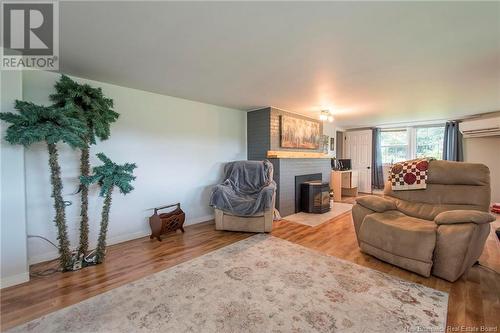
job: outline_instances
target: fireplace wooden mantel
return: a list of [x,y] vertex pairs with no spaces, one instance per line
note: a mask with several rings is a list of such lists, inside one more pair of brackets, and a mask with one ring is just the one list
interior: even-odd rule
[[330,155],[321,152],[317,152],[297,151],[271,151],[271,150],[267,152],[267,158],[301,158],[299,159],[308,158],[323,158],[328,159],[332,157]]

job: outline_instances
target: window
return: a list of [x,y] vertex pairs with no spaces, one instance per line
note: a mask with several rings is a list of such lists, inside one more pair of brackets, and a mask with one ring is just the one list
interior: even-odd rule
[[416,128],[416,158],[425,157],[433,157],[437,159],[442,159],[443,148],[444,132],[444,127],[440,126],[433,127],[420,127]]
[[408,132],[405,128],[401,130],[386,130],[381,132],[381,142],[382,164],[390,164],[403,161],[408,159],[409,146],[408,143]]
[[442,159],[443,144],[444,138],[444,126],[440,125],[436,126],[416,127],[411,127],[400,129],[384,129],[381,133],[381,142],[382,164],[391,164],[411,159],[425,157],[432,157],[438,159]]

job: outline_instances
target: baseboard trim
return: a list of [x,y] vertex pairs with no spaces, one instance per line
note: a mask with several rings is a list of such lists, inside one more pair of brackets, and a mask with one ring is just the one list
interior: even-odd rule
[[[107,244],[112,245],[120,243],[147,236],[151,234],[150,228],[133,233],[118,235],[107,239]],[[59,257],[59,253],[56,250],[48,252],[28,258],[28,264],[31,265],[47,261],[53,260]],[[214,219],[214,214],[208,215],[197,218],[190,219],[186,220],[184,225],[187,226],[209,221]],[[89,248],[95,248],[97,244],[95,243],[89,244]],[[74,246],[73,250],[77,248]]]
[[25,272],[11,276],[5,277],[0,279],[0,289],[6,288],[12,286],[23,283],[29,281],[29,272]]
[[214,214],[210,214],[212,215],[208,215],[197,218],[186,220],[184,224],[186,226],[200,223],[207,222],[211,220],[214,220],[215,216]]
[[[108,245],[112,245],[143,237],[150,235],[150,230],[141,230],[141,231],[133,233],[128,234],[124,234],[108,238],[107,243]],[[48,252],[39,255],[33,256],[28,259],[28,264],[31,265],[47,261],[53,260],[59,257],[59,252],[56,250]],[[89,244],[89,249],[95,248],[97,245],[96,241]],[[76,251],[76,246],[71,248]]]

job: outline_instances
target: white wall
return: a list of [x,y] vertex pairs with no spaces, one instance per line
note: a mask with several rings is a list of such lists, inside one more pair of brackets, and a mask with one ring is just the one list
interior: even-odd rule
[[[323,134],[329,136],[329,138],[335,138],[335,144],[337,139],[336,136],[336,132],[338,131],[342,131],[342,129],[337,126],[335,122],[329,122],[325,121],[327,122],[323,122]],[[337,153],[336,148],[334,151],[330,150],[329,151],[329,155],[333,157],[336,157]]]
[[[1,280],[0,284],[2,288],[29,280],[27,260],[26,227],[25,177],[24,172],[24,147],[12,145],[3,140],[7,124],[2,121],[1,128],[1,155],[1,189],[0,193],[1,211],[1,217],[0,232],[1,236],[0,251],[1,259],[0,272]],[[15,99],[22,99],[22,73],[18,71],[0,71],[1,93],[1,112],[8,112],[15,111],[13,107]]]
[[[108,237],[109,244],[150,234],[148,218],[152,213],[148,208],[176,202],[180,202],[187,215],[187,224],[205,221],[213,218],[213,211],[208,205],[210,189],[222,178],[222,163],[234,160],[246,159],[246,112],[230,109],[88,80],[76,79],[78,81],[101,87],[106,95],[114,100],[116,111],[120,113],[120,119],[112,126],[110,139],[92,147],[92,165],[99,164],[94,153],[103,152],[118,163],[133,162],[137,163],[135,190],[126,196],[114,192]],[[36,145],[26,151],[26,180],[28,233],[44,236],[56,241],[56,230],[52,222],[53,212],[50,191],[47,151],[44,145]],[[79,195],[72,195],[76,188],[79,171],[79,153],[64,145],[60,145],[60,160],[64,185],[64,199],[72,201],[73,205],[67,208],[68,226],[72,245],[77,246],[79,219]],[[23,92],[25,100],[46,104],[58,77],[55,73],[31,71],[23,75]],[[29,239],[28,244],[28,253],[30,264],[58,256],[55,249],[40,239]],[[90,196],[90,216],[91,224],[90,238],[94,245],[97,238],[102,201],[97,195],[99,190],[93,186]]]
[[492,202],[500,202],[500,137],[485,137],[483,138],[468,138],[464,139],[464,159],[466,162],[483,163],[489,167],[490,171],[492,194],[491,198]]

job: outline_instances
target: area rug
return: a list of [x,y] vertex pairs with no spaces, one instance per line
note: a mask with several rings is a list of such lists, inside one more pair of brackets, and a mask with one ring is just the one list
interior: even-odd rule
[[439,331],[444,329],[446,320],[448,297],[446,293],[390,276],[380,272],[310,250],[287,241],[263,234],[259,234],[210,253],[102,294],[15,328],[8,332],[260,332],[376,332]]
[[307,225],[313,227],[320,225],[333,219],[343,214],[352,210],[353,205],[346,203],[339,203],[335,202],[331,204],[331,209],[329,212],[321,214],[314,214],[302,212],[287,216],[283,218],[284,220],[296,223]]

